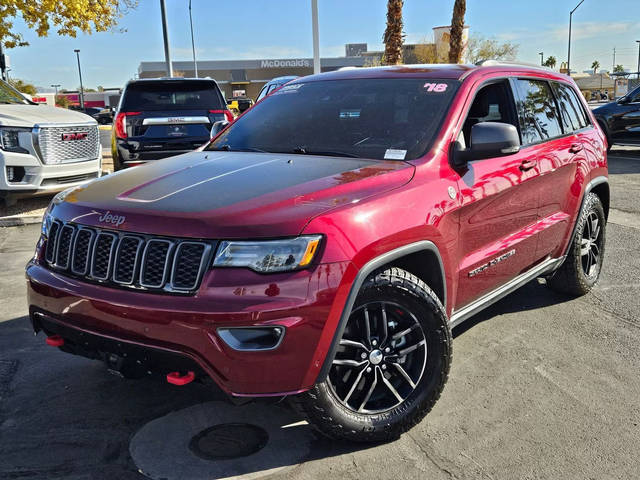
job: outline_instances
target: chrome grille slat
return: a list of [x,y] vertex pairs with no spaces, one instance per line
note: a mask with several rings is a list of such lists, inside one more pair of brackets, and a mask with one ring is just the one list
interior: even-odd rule
[[49,230],[49,238],[45,246],[45,260],[47,265],[57,271],[65,272],[88,281],[109,285],[113,287],[186,294],[192,293],[198,288],[216,245],[216,241],[204,241],[185,239],[171,239],[145,234],[131,233],[61,222],[53,218]]
[[49,229],[47,244],[45,252],[45,258],[48,263],[54,263],[56,256],[57,244],[56,246],[57,239],[62,223],[58,221],[53,221]]
[[145,247],[142,259],[142,267],[140,273],[140,285],[144,287],[153,288],[161,288],[167,278],[167,269],[174,244],[170,241],[162,239],[153,239],[148,241]]
[[90,276],[98,280],[107,280],[109,277],[109,273],[112,266],[112,261],[116,245],[117,245],[118,235],[110,232],[101,231],[97,235],[93,247]]
[[131,284],[134,282],[138,261],[143,244],[143,239],[135,236],[128,235],[124,235],[121,239],[117,247],[114,267],[113,272],[113,281],[125,285]]
[[198,283],[209,252],[210,246],[203,242],[183,241],[176,248],[172,270],[171,283],[175,289],[190,290],[194,289]]
[[75,228],[67,224],[62,227],[57,237],[55,265],[60,268],[65,269],[69,267],[70,259],[72,251],[72,246],[75,232]]
[[[80,124],[76,125],[65,125],[61,126],[45,125],[35,127],[33,133],[34,145],[41,161],[45,164],[53,164],[88,161],[97,159],[99,155],[100,143],[98,126],[95,124]],[[71,133],[87,133],[86,139],[62,141],[63,134],[68,134]]]
[[90,262],[90,255],[95,234],[92,229],[83,228],[79,228],[77,233],[76,233],[73,245],[73,250],[71,267],[71,271],[76,274],[85,275],[88,273]]

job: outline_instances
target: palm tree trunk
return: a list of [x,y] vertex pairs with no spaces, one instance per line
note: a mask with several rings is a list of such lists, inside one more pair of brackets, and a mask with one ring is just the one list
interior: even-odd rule
[[462,55],[463,47],[462,38],[464,27],[464,19],[466,8],[466,0],[455,0],[451,24],[450,33],[449,62],[456,64],[462,62]]
[[383,59],[383,63],[389,65],[402,64],[402,54],[403,40],[402,29],[403,25],[402,16],[403,0],[388,0],[387,23],[383,39],[385,46],[385,51]]

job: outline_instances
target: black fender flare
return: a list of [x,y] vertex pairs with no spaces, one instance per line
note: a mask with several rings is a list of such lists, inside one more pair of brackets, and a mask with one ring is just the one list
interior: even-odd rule
[[446,280],[444,266],[440,253],[436,245],[432,241],[423,240],[400,247],[387,252],[367,262],[359,271],[351,286],[350,292],[346,301],[337,327],[333,337],[331,345],[326,355],[323,365],[317,378],[316,383],[323,382],[327,377],[345,328],[356,298],[365,280],[371,273],[389,263],[404,256],[422,251],[429,251],[435,254],[438,261],[443,282],[443,304],[446,309]]
[[564,252],[563,257],[566,257],[574,242],[577,231],[578,222],[588,194],[597,186],[604,183],[608,184],[608,177],[604,176],[598,176],[589,181],[586,186],[583,193],[582,198],[571,233],[570,240]]

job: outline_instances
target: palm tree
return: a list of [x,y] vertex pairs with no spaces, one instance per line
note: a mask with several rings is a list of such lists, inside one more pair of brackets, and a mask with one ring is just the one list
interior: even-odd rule
[[598,61],[596,60],[592,63],[591,67],[593,70],[593,74],[596,75],[597,71],[598,68],[599,70],[600,65]]
[[385,51],[383,59],[383,63],[389,65],[402,64],[402,56],[403,38],[402,31],[403,23],[402,16],[403,0],[388,0],[387,23],[383,38],[385,46]]
[[555,57],[556,56],[550,56],[545,60],[543,65],[552,69],[555,68],[557,61]]
[[464,28],[464,17],[466,9],[466,0],[455,0],[451,22],[449,52],[449,63],[461,63],[463,47],[462,37]]
[[614,73],[620,73],[624,72],[624,66],[619,64],[615,66],[613,70]]

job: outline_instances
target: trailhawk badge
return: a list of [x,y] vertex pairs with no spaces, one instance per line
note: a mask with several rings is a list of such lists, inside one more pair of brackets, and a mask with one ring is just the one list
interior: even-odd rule
[[125,216],[115,215],[111,214],[110,211],[108,211],[98,218],[98,221],[117,226],[119,226],[124,223],[126,219]]

